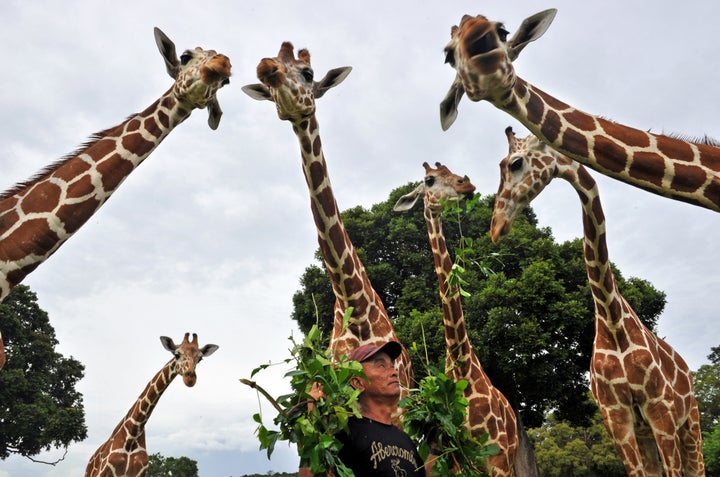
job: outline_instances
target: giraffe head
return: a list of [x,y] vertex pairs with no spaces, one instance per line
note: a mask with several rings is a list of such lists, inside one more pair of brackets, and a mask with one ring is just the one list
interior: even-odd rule
[[505,131],[509,145],[509,154],[500,161],[500,185],[496,196],[490,229],[492,240],[497,243],[510,232],[514,220],[520,213],[554,178],[558,176],[562,168],[571,167],[576,164],[568,157],[556,152],[532,134],[523,139],[516,138],[512,128],[508,127]]
[[200,348],[197,339],[197,334],[193,333],[192,337],[192,341],[189,341],[189,333],[185,333],[183,341],[177,346],[172,339],[166,336],[161,336],[160,339],[165,349],[174,354],[173,373],[181,375],[186,386],[191,387],[196,383],[197,376],[195,370],[197,364],[205,357],[209,356],[217,350],[219,346],[212,344],[208,344]]
[[283,42],[277,57],[273,58],[263,58],[257,66],[257,76],[261,83],[243,86],[242,90],[252,98],[258,100],[269,100],[275,102],[279,118],[283,120],[300,121],[315,114],[315,99],[320,98],[331,88],[341,83],[351,71],[352,67],[341,67],[330,70],[320,81],[315,81],[308,49],[300,49],[296,60],[293,45],[289,42]]
[[516,76],[512,63],[527,44],[543,35],[553,20],[557,9],[549,9],[526,18],[511,39],[507,39],[508,34],[502,23],[491,21],[481,15],[474,17],[466,15],[462,18],[460,25],[451,27],[451,39],[445,48],[446,60],[457,72],[456,77],[440,105],[442,130],[447,130],[456,119],[458,103],[465,93],[471,101],[488,100],[492,102],[500,101],[507,96],[515,84]]
[[473,194],[475,190],[475,186],[471,183],[467,177],[463,177],[453,173],[445,166],[438,162],[435,163],[436,168],[434,170],[427,162],[423,162],[423,166],[426,172],[423,182],[411,192],[401,197],[396,203],[394,207],[394,211],[403,211],[411,209],[416,203],[418,198],[423,196],[425,208],[437,213],[441,212],[446,202],[453,201],[458,201]]
[[212,50],[204,50],[199,47],[191,50],[187,50],[178,58],[174,43],[156,26],[154,33],[157,45],[165,61],[167,72],[175,81],[173,88],[174,95],[180,103],[188,105],[190,109],[202,109],[207,107],[209,114],[208,124],[213,130],[218,127],[222,113],[216,95],[218,90],[229,82],[231,74],[231,64],[229,58]]

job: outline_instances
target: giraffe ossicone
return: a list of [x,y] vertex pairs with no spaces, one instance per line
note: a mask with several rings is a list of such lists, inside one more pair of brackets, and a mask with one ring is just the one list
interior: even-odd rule
[[[0,193],[0,302],[6,297],[10,290],[50,256],[83,225],[106,201],[137,166],[148,157],[167,135],[197,108],[207,108],[209,112],[208,122],[211,128],[217,128],[222,114],[216,95],[219,89],[230,82],[231,64],[228,57],[215,51],[198,48],[187,50],[178,58],[173,42],[156,27],[154,33],[157,46],[164,60],[167,72],[175,81],[171,88],[142,112],[132,115],[120,124],[95,134],[77,150],[44,168],[33,177]],[[4,348],[0,348],[0,366],[4,359]],[[4,336],[9,343],[13,337]]]
[[661,463],[667,476],[705,476],[698,406],[694,396],[692,375],[686,362],[670,345],[646,327],[620,292],[611,266],[607,248],[605,219],[596,182],[581,164],[553,150],[533,135],[520,139],[516,138],[511,128],[506,128],[510,154],[500,162],[501,178],[491,222],[491,237],[496,243],[510,232],[513,220],[556,176],[565,179],[576,189],[582,205],[584,255],[588,279],[594,302],[595,334],[590,370],[591,391],[601,411],[605,425],[629,476],[661,476]]
[[494,386],[484,370],[470,342],[463,311],[459,286],[450,284],[449,278],[454,264],[447,247],[442,225],[442,212],[447,203],[459,201],[473,195],[476,187],[466,178],[453,173],[445,166],[438,162],[433,169],[426,161],[423,165],[425,172],[424,180],[411,192],[399,198],[394,207],[395,211],[410,210],[422,196],[429,241],[433,253],[435,269],[438,277],[440,299],[443,311],[443,318],[446,346],[446,360],[445,371],[454,381],[467,380],[468,384],[463,393],[468,402],[466,425],[474,437],[479,439],[488,434],[487,444],[496,444],[500,449],[499,453],[486,459],[487,471],[492,477],[512,476],[518,446],[518,432],[516,416],[510,404],[500,390]]
[[173,358],[152,378],[125,416],[117,425],[106,442],[98,448],[90,459],[86,468],[85,477],[146,477],[149,460],[146,444],[145,426],[161,397],[175,377],[181,375],[185,385],[191,387],[195,385],[197,380],[196,367],[201,360],[213,354],[219,347],[214,344],[207,344],[200,348],[195,332],[189,340],[190,333],[185,333],[183,340],[180,344],[175,344],[173,340],[166,336],[159,337],[163,347],[173,354]]
[[[319,245],[335,296],[333,331],[330,341],[330,347],[334,356],[346,355],[362,344],[373,344],[393,340],[399,342],[390,319],[380,298],[370,282],[363,264],[347,233],[331,186],[318,126],[315,100],[323,96],[328,90],[341,83],[351,71],[351,67],[332,68],[321,80],[315,82],[309,50],[300,48],[296,59],[292,43],[283,41],[277,57],[261,59],[257,68],[257,75],[261,83],[244,86],[243,91],[254,99],[271,101],[275,104],[279,119],[290,121],[300,146],[303,171],[309,191],[311,210],[316,226]],[[397,359],[400,382],[404,394],[412,385],[412,371],[408,351],[403,347],[402,355]],[[343,320],[346,311],[351,308],[352,312],[346,325]]]
[[656,134],[610,121],[602,117],[585,113],[542,91],[516,75],[513,62],[527,45],[544,34],[555,16],[557,10],[549,9],[527,18],[510,39],[502,23],[490,21],[484,16],[464,16],[459,25],[451,28],[451,39],[445,48],[446,60],[457,72],[456,77],[440,106],[442,129],[447,129],[456,120],[458,104],[464,94],[472,101],[486,100],[518,120],[543,141],[559,152],[605,175],[662,196],[720,212],[720,146],[713,140],[688,141],[678,137]]

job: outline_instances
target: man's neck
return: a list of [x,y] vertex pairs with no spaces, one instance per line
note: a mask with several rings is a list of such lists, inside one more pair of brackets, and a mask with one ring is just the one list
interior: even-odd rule
[[392,417],[397,408],[397,399],[392,403],[367,402],[361,403],[361,413],[363,417],[385,424],[392,424]]

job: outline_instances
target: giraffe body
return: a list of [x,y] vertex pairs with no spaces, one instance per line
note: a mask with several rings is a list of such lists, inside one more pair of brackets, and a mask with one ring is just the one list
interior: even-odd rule
[[489,433],[488,444],[497,444],[501,453],[486,459],[489,474],[495,477],[512,475],[518,444],[518,433],[515,414],[507,399],[491,382],[474,351],[467,332],[459,288],[449,285],[448,279],[453,265],[446,243],[442,227],[442,214],[444,203],[459,200],[462,196],[473,193],[475,188],[469,181],[451,172],[447,167],[437,163],[435,169],[424,163],[426,174],[424,181],[412,192],[400,198],[395,206],[396,211],[406,210],[413,207],[419,197],[423,197],[425,218],[439,284],[439,292],[442,305],[446,345],[446,373],[456,381],[467,380],[468,384],[464,391],[464,396],[469,402],[466,426],[477,439]]
[[618,289],[607,251],[605,220],[596,183],[582,165],[554,151],[532,135],[524,139],[517,139],[509,127],[506,131],[510,145],[510,153],[501,163],[501,181],[496,199],[491,228],[492,240],[498,241],[509,232],[514,218],[534,199],[553,178],[560,177],[568,181],[577,191],[582,203],[584,231],[584,253],[587,273],[595,305],[595,336],[590,371],[591,390],[598,405],[611,438],[630,476],[661,476],[660,461],[667,476],[703,476],[704,470],[698,408],[693,390],[692,375],[683,358],[667,343],[644,326]]
[[[130,173],[147,157],[174,128],[188,117],[195,108],[208,108],[210,115],[209,124],[213,129],[217,128],[222,113],[216,98],[216,91],[229,81],[231,66],[227,57],[212,50],[186,50],[178,60],[174,45],[165,34],[155,28],[156,42],[165,61],[167,71],[176,83],[162,96],[142,112],[131,116],[118,125],[93,135],[81,148],[45,168],[32,178],[0,193],[0,302],[6,297],[10,290],[47,259],[97,211]],[[4,351],[0,349],[0,365],[4,360]]]
[[[363,344],[385,342],[389,340],[399,341],[383,304],[368,278],[365,268],[347,233],[331,186],[315,113],[315,100],[346,78],[352,68],[347,67],[330,70],[320,81],[314,81],[309,52],[305,49],[300,49],[296,60],[292,43],[284,42],[276,58],[263,58],[257,68],[257,74],[262,84],[243,86],[243,90],[254,99],[274,101],[279,118],[290,121],[300,144],[303,170],[309,190],[311,209],[317,230],[319,244],[326,268],[330,276],[335,297],[333,332],[330,345],[334,356],[349,355],[351,351]],[[412,385],[412,372],[408,352],[404,349],[397,361],[401,385],[404,390]],[[350,307],[352,311],[346,327],[342,319]]]
[[144,477],[147,472],[149,458],[146,447],[145,425],[162,395],[176,376],[181,375],[186,386],[193,387],[196,381],[196,366],[203,357],[209,356],[218,349],[218,345],[208,344],[199,349],[197,335],[193,333],[193,340],[189,341],[189,333],[186,333],[182,344],[176,345],[170,337],[161,337],[161,342],[166,349],[175,355],[151,380],[126,415],[118,424],[108,440],[98,448],[91,458],[86,468],[85,477]]
[[512,63],[527,44],[543,35],[554,18],[556,10],[550,9],[534,15],[524,20],[517,32],[508,40],[508,33],[501,23],[489,21],[486,17],[465,15],[460,24],[451,28],[451,40],[446,47],[446,59],[457,71],[456,79],[441,104],[441,122],[444,129],[449,128],[456,118],[459,101],[465,93],[471,101],[486,100],[523,123],[532,133],[559,152],[601,173],[656,194],[720,212],[720,146],[712,140],[688,141],[675,137],[647,132],[583,112],[549,95],[517,76]]

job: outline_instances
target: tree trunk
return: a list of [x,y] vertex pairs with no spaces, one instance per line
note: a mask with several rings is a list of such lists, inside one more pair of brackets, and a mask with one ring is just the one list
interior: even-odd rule
[[529,440],[529,438],[522,423],[522,419],[519,412],[516,412],[517,423],[518,427],[518,449],[514,465],[515,477],[540,477],[539,469],[535,457],[534,450]]

